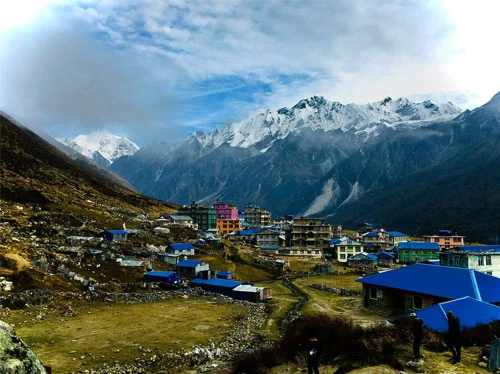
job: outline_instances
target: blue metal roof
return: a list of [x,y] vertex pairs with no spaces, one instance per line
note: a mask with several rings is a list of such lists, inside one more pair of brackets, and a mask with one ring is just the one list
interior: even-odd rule
[[260,246],[261,249],[266,250],[278,250],[279,248],[279,246],[277,245],[264,245]]
[[345,239],[343,238],[336,238],[334,239],[330,239],[330,245],[334,245],[342,243]]
[[386,232],[389,236],[396,237],[405,237],[409,235],[396,231],[388,231]]
[[190,250],[194,249],[194,246],[190,243],[182,243],[178,244],[170,244],[170,247],[174,250],[182,251],[186,250]]
[[449,299],[456,299],[467,296],[490,303],[495,303],[500,302],[500,278],[485,274],[469,269],[451,267],[437,266],[425,264],[415,264],[356,279],[360,283],[397,289],[428,295],[432,295]]
[[377,256],[372,254],[363,253],[359,253],[357,254],[352,256],[347,260],[366,260],[375,261],[377,260]]
[[455,249],[461,249],[468,252],[500,252],[500,245],[482,245],[478,246],[463,246],[455,247]]
[[229,271],[220,271],[219,270],[218,275],[224,276],[228,276],[233,274],[233,272]]
[[440,247],[438,243],[432,242],[400,242],[397,247],[400,250],[430,250],[439,251]]
[[231,280],[221,279],[216,278],[207,280],[203,279],[196,278],[191,281],[192,284],[199,285],[207,285],[220,287],[233,289],[234,288],[243,283],[241,282]]
[[193,268],[199,265],[202,261],[200,260],[180,260],[176,265],[176,267],[193,267]]
[[112,234],[115,235],[126,235],[127,233],[127,231],[123,230],[108,230],[104,231]]
[[395,257],[394,255],[390,253],[385,251],[382,251],[376,254],[377,258],[388,259],[395,259]]
[[423,320],[425,326],[438,332],[447,332],[448,327],[446,312],[451,310],[460,320],[462,328],[471,328],[481,324],[488,324],[494,321],[500,320],[500,308],[491,304],[468,297],[462,298],[437,304],[425,309],[415,312],[419,318]]
[[370,232],[366,233],[362,236],[367,237],[377,237],[379,236],[378,233],[374,232]]

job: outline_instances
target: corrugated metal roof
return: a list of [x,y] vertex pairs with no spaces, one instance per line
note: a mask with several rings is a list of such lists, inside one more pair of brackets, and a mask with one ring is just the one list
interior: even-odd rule
[[152,271],[145,274],[147,275],[154,276],[158,276],[167,277],[173,275],[171,274],[175,274],[175,272],[169,271]]
[[145,265],[145,262],[141,260],[122,260],[120,263],[121,266],[134,267],[139,267]]
[[400,242],[397,247],[401,250],[411,250],[409,249],[418,250],[432,250],[439,251],[440,247],[438,243],[432,242]]
[[241,284],[234,288],[234,291],[241,292],[254,292],[252,293],[260,292],[261,288],[250,285],[245,284]]
[[231,275],[234,273],[230,271],[220,271],[219,270],[218,275],[225,276]]
[[395,257],[394,255],[390,253],[385,251],[382,251],[376,254],[377,258],[388,259],[394,259]]
[[415,312],[419,318],[423,320],[425,326],[438,332],[445,332],[449,329],[446,314],[447,311],[452,311],[460,320],[462,328],[471,328],[481,324],[486,324],[500,320],[500,308],[491,304],[468,297],[462,298],[437,304],[425,309]]
[[182,251],[185,250],[190,250],[194,249],[194,246],[190,243],[181,243],[177,244],[170,244],[170,247],[174,250]]
[[500,252],[500,245],[482,245],[478,246],[464,246],[454,247],[460,249],[461,249],[468,252]]
[[126,235],[127,233],[127,231],[123,230],[107,230],[103,232],[105,232],[112,233],[110,234],[117,235]]
[[363,237],[378,237],[379,235],[378,233],[374,232],[369,232],[364,234],[363,233]]
[[396,231],[388,231],[386,232],[389,236],[396,237],[404,237],[409,235]]
[[191,281],[191,283],[196,284],[201,284],[199,285],[205,284],[207,285],[220,287],[232,289],[243,283],[237,281],[222,279],[216,279],[218,278],[210,279],[209,280],[196,278]]
[[359,253],[357,254],[352,256],[347,260],[366,260],[375,261],[377,260],[377,256],[372,254],[364,253]]
[[175,265],[178,267],[193,267],[193,268],[199,265],[202,261],[200,260],[181,260]]
[[379,286],[409,291],[417,293],[442,297],[449,299],[456,299],[467,296],[492,303],[500,302],[500,278],[481,273],[470,269],[451,267],[437,266],[426,264],[416,264],[360,278],[356,280],[361,283],[370,285]]

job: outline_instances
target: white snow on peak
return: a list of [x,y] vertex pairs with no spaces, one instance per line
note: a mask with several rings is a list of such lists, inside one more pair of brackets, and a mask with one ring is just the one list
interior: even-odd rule
[[126,138],[111,134],[108,130],[98,130],[86,135],[79,135],[73,139],[56,139],[60,142],[89,158],[94,158],[94,154],[97,152],[111,163],[120,157],[127,155],[133,155],[139,148],[135,143]]
[[429,101],[414,103],[405,98],[394,100],[389,97],[377,102],[366,104],[343,104],[326,100],[322,97],[315,96],[300,101],[291,108],[282,108],[275,112],[268,110],[259,110],[240,122],[233,123],[226,127],[207,134],[199,134],[195,136],[202,147],[209,146],[217,147],[225,143],[233,147],[247,148],[255,145],[262,152],[269,148],[270,143],[278,139],[283,139],[292,133],[299,133],[306,128],[325,131],[338,130],[373,136],[378,136],[380,126],[389,126],[395,128],[402,125],[407,126],[422,126],[430,122],[440,120],[449,120],[461,113],[461,109],[451,103],[444,104],[439,106]]

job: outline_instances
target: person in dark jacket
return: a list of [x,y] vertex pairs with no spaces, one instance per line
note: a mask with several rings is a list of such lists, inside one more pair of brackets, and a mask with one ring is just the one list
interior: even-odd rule
[[452,362],[454,364],[460,363],[461,357],[461,330],[460,319],[451,311],[447,312],[448,323],[447,344],[453,355]]
[[414,360],[424,359],[424,356],[420,352],[420,348],[422,343],[423,335],[423,322],[415,313],[411,313],[410,316],[412,322],[413,342],[413,348]]
[[321,348],[320,343],[317,338],[314,336],[309,339],[307,349],[308,374],[313,374],[311,373],[319,374],[319,364],[321,352]]

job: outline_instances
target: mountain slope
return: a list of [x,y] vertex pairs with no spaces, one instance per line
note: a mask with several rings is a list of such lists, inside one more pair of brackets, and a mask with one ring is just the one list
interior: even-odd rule
[[115,203],[121,203],[138,207],[143,207],[154,204],[169,204],[151,199],[112,183],[78,164],[63,153],[29,130],[14,123],[4,115],[0,115],[1,133],[1,152],[2,164],[1,169],[2,175],[1,182],[2,199],[24,203],[32,203],[46,205],[52,203],[66,203],[85,204],[88,199],[108,200]]

